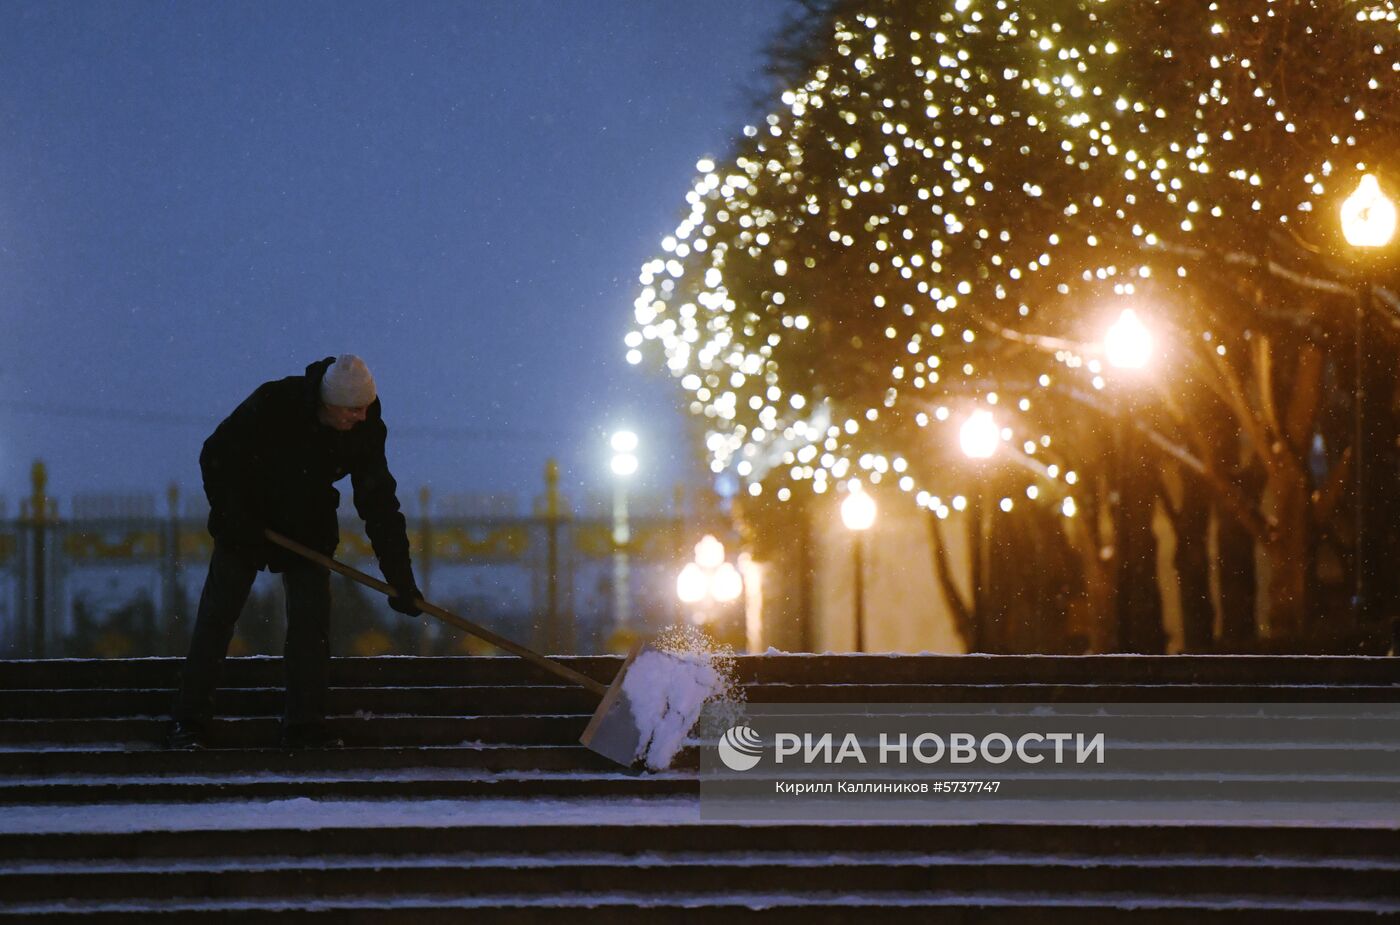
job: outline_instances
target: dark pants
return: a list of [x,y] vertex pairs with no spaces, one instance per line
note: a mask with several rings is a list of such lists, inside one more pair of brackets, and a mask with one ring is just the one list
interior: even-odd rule
[[[235,627],[258,571],[216,543],[200,601],[190,648],[183,667],[181,682],[173,716],[181,722],[203,724],[212,716],[214,693]],[[287,725],[321,722],[325,717],[328,682],[330,593],[329,570],[308,562],[288,569],[282,575],[285,592],[287,629],[284,650],[285,683],[287,692],[283,722]]]

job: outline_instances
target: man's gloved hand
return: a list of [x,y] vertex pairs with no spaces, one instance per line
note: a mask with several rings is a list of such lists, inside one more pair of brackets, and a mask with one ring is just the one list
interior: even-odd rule
[[421,615],[422,611],[415,602],[422,597],[410,564],[409,568],[386,570],[385,578],[396,591],[389,599],[390,607],[397,612],[409,616],[416,617]]
[[421,598],[421,593],[416,586],[411,585],[406,589],[396,588],[397,593],[389,598],[389,606],[397,612],[412,617],[420,616],[423,612],[415,602]]

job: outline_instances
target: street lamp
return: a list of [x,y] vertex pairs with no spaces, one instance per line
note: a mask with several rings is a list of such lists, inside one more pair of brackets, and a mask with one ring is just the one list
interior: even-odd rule
[[1110,365],[1118,369],[1137,370],[1145,368],[1152,358],[1154,344],[1152,334],[1132,309],[1124,309],[1114,323],[1107,329],[1104,339],[1104,350]]
[[986,459],[995,454],[1001,439],[999,429],[991,412],[984,409],[979,409],[971,414],[963,423],[959,432],[960,446],[965,455],[973,459]]
[[[723,605],[732,603],[743,594],[743,579],[738,569],[726,560],[723,544],[713,535],[706,535],[694,548],[694,560],[684,566],[677,578],[677,597],[682,603],[694,605],[716,603]],[[697,612],[697,622],[707,622],[712,615],[706,605]]]
[[610,444],[614,454],[611,461],[611,467],[614,474],[623,477],[629,476],[635,473],[639,466],[638,458],[635,454],[639,443],[637,435],[630,431],[617,431],[610,437]]
[[[1130,473],[1130,465],[1141,467],[1143,463],[1127,418],[1131,412],[1132,390],[1115,389],[1111,396],[1113,452],[1112,467],[1113,508],[1112,515],[1117,593],[1115,611],[1119,648],[1131,651],[1160,651],[1163,642],[1154,628],[1161,624],[1151,603],[1141,603],[1133,593],[1141,586],[1135,569],[1141,565],[1135,558],[1140,554],[1133,536],[1151,530],[1150,498],[1130,489],[1143,480]],[[1125,308],[1106,330],[1102,342],[1104,355],[1112,368],[1131,373],[1145,369],[1154,359],[1155,347],[1153,334],[1132,308]]]
[[[978,475],[968,523],[969,541],[971,552],[971,578],[973,597],[973,612],[975,624],[980,624],[982,614],[986,613],[986,595],[985,578],[990,570],[990,532],[987,520],[987,508],[990,492],[988,467],[978,466]],[[966,457],[978,462],[987,460],[996,454],[1001,442],[1000,429],[990,410],[979,409],[972,412],[964,421],[959,430],[959,446]],[[976,645],[975,640],[969,640],[969,648]],[[980,628],[975,631],[975,636],[980,636]]]
[[853,532],[853,564],[855,651],[861,652],[865,651],[864,625],[864,535],[873,524],[877,513],[875,502],[863,489],[858,481],[852,480],[849,493],[841,505],[840,512],[845,526]]
[[640,441],[635,433],[623,430],[611,434],[610,445],[612,450],[611,469],[614,475],[613,516],[613,582],[615,631],[627,630],[630,620],[630,572],[628,554],[630,543],[630,531],[627,502],[627,483],[640,467],[636,452]]
[[1349,244],[1356,247],[1375,248],[1387,246],[1395,233],[1397,222],[1397,212],[1395,204],[1387,197],[1373,174],[1366,174],[1360,180],[1357,187],[1341,206],[1341,221],[1344,235]]
[[[1359,622],[1370,619],[1372,610],[1373,564],[1368,547],[1365,501],[1368,480],[1365,417],[1367,373],[1366,326],[1369,318],[1372,287],[1368,268],[1364,268],[1362,290],[1357,303],[1354,330],[1354,434],[1353,445],[1355,524],[1355,565],[1353,607],[1354,618]],[[1395,205],[1383,192],[1376,177],[1369,173],[1362,176],[1355,190],[1340,206],[1340,220],[1344,237],[1351,246],[1365,250],[1373,250],[1387,246],[1395,234],[1397,217]]]

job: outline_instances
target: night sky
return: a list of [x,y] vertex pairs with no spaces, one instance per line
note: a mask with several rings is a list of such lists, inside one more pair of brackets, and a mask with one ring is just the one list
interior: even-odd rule
[[5,3],[0,6],[0,492],[14,517],[36,457],[50,464],[50,494],[163,491],[170,481],[198,493],[198,447],[220,419],[262,381],[296,373],[323,355],[359,353],[375,373],[390,430],[389,457],[407,507],[423,483],[438,493],[537,493],[546,458],[557,456],[575,497],[608,489],[606,432],[630,424],[643,437],[641,487],[660,489],[704,471],[686,447],[676,389],[662,371],[627,366],[624,343],[639,268],[680,218],[697,159],[726,153],[746,123],[758,120],[764,47],[790,6],[777,0],[395,3]]

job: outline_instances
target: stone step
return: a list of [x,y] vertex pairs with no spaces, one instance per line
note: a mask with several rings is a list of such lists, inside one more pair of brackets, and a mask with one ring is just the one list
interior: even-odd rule
[[[495,714],[593,714],[600,698],[579,686],[513,686],[411,687],[331,687],[326,705],[330,714],[415,714],[421,716],[453,716]],[[76,689],[0,690],[0,719],[72,719],[98,717],[165,716],[171,711],[175,691],[163,689]],[[279,715],[283,707],[286,692],[280,687],[219,689],[214,703],[217,715],[235,717]]]
[[[1211,711],[1194,720],[1189,705],[1166,711],[1134,711],[1124,704],[1115,715],[1099,715],[1091,705],[1079,714],[1070,709],[1056,714],[1060,718],[1083,715],[1086,733],[1102,734],[1109,748],[1146,744],[1187,746],[1200,743],[1202,722],[1209,722],[1211,741],[1238,746],[1276,747],[1305,745],[1347,747],[1400,740],[1400,720],[1390,707],[1378,714],[1338,717],[1304,710],[1293,716],[1257,716],[1244,710],[1227,714]],[[583,714],[546,714],[434,716],[403,714],[364,714],[327,717],[327,726],[352,745],[447,745],[471,743],[574,745],[590,718]],[[166,715],[0,720],[0,746],[113,742],[161,744],[171,722]],[[218,717],[207,727],[211,747],[271,747],[278,741],[281,720],[274,716]],[[917,704],[918,716],[952,716],[958,730],[970,733],[993,730],[1014,738],[1023,733],[1044,732],[1046,720],[1037,704],[1016,712],[970,716],[955,710],[947,715]],[[867,739],[873,748],[878,741],[872,733]]]
[[[0,805],[195,802],[215,800],[330,799],[421,800],[478,798],[567,798],[699,795],[699,779],[692,774],[668,772],[662,775],[595,775],[570,770],[553,776],[492,774],[446,778],[429,775],[387,777],[325,776],[287,778],[228,775],[206,778],[133,779],[99,776],[76,780],[0,779]],[[1069,772],[1055,775],[998,775],[1004,797],[1051,806],[1053,801],[1083,807],[1086,800],[1116,801],[1157,819],[1177,807],[1224,801],[1246,808],[1254,804],[1313,806],[1323,794],[1332,794],[1330,801],[1380,810],[1391,805],[1400,789],[1400,772],[1379,779],[1348,776],[1319,777],[1242,775],[1100,775]],[[992,803],[978,818],[1006,818],[1006,811]],[[911,810],[929,797],[918,795],[903,797]],[[851,776],[845,780],[880,782],[891,778]],[[957,774],[956,780],[978,780],[980,775]]]
[[[396,716],[388,717],[330,717],[326,726],[353,746],[454,745],[468,743],[541,744],[565,745],[577,743],[589,719],[583,715],[485,715],[453,717]],[[32,743],[75,744],[105,742],[149,743],[153,746],[162,742],[169,728],[168,717],[111,718],[28,720],[0,720],[0,744]],[[208,728],[209,743],[216,748],[274,747],[279,740],[280,720],[274,717],[216,718]]]
[[[171,751],[151,746],[135,748],[126,743],[95,743],[88,747],[12,746],[0,749],[0,780],[21,778],[44,779],[65,775],[99,775],[178,776],[253,773],[320,773],[349,770],[448,769],[508,772],[527,770],[618,770],[612,762],[579,745],[534,746],[528,745],[410,746],[361,747],[292,751],[272,747]],[[1315,778],[1355,773],[1362,748],[1372,757],[1395,750],[1358,744],[1348,749],[1276,745],[1263,754],[1257,746],[1163,747],[1122,745],[1114,747],[1114,772],[1164,774],[1185,773],[1207,767],[1221,774],[1257,772],[1272,769],[1297,778]],[[697,769],[698,750],[688,747],[679,752],[672,769]],[[1007,774],[978,766],[980,773]],[[1400,753],[1390,766],[1400,770]],[[1033,771],[1038,776],[1051,773],[1048,769]]]
[[[152,747],[134,749],[122,744],[108,743],[108,747],[26,748],[0,749],[0,776],[51,777],[61,775],[216,775],[256,773],[326,773],[349,770],[451,769],[505,772],[540,770],[616,771],[617,765],[578,744],[551,746],[528,745],[408,746],[356,747],[295,751],[272,748],[218,749],[171,751]],[[692,749],[681,751],[673,767],[698,767],[698,754]]]
[[[102,822],[133,816],[121,831],[103,831],[95,823],[76,831],[0,831],[0,859],[7,863],[52,860],[104,861],[137,858],[152,862],[277,856],[315,859],[328,855],[381,855],[403,858],[450,853],[531,856],[539,854],[604,852],[634,854],[645,852],[702,853],[785,851],[845,856],[888,851],[1019,853],[1143,858],[1192,855],[1209,858],[1298,857],[1317,863],[1372,859],[1394,862],[1400,855],[1400,829],[1294,825],[972,824],[953,823],[844,825],[803,823],[747,824],[668,821],[666,806],[676,815],[674,801],[649,801],[646,812],[657,817],[650,822],[608,821],[636,803],[603,803],[580,821],[544,821],[522,817],[519,824],[500,824],[497,804],[479,823],[440,826],[376,824],[372,817],[358,825],[275,825],[217,827],[219,823],[183,829],[150,810],[117,806],[88,817]],[[212,803],[208,811],[235,814],[240,804]],[[577,803],[550,803],[563,814],[576,811]],[[78,809],[33,810],[48,815]],[[358,813],[367,804],[355,803],[345,808]],[[464,819],[474,810],[466,804]]]
[[[1307,703],[1385,703],[1394,701],[1398,688],[1386,685],[1219,684],[1199,685],[1139,684],[753,684],[745,687],[745,698],[752,703]],[[330,713],[410,713],[426,716],[549,713],[591,714],[599,704],[597,696],[579,686],[523,685],[501,686],[334,687],[328,701]],[[0,689],[0,719],[74,718],[166,715],[172,707],[173,689],[96,688]],[[285,695],[280,685],[260,688],[225,688],[217,692],[216,713],[226,716],[265,716],[280,713]]]
[[[515,656],[465,656],[443,657],[383,656],[375,657],[332,657],[329,682],[334,686],[450,686],[471,685],[494,686],[560,684],[562,679]],[[127,659],[56,659],[0,661],[0,688],[140,688],[175,689],[184,659],[165,657]],[[286,678],[282,658],[273,655],[227,658],[222,669],[222,683],[231,687],[280,687]],[[603,683],[609,682],[621,664],[621,656],[562,656],[557,661]]]
[[[181,921],[196,913],[224,921],[484,921],[655,922],[672,917],[703,921],[914,921],[1343,922],[1400,916],[1400,829],[1363,825],[1307,826],[1292,818],[1253,826],[1214,823],[1213,815],[1167,815],[1175,824],[1027,824],[1023,821],[920,824],[711,823],[700,821],[696,749],[684,749],[672,773],[623,773],[576,742],[597,698],[516,658],[334,659],[331,725],[351,747],[297,752],[275,748],[283,696],[280,658],[231,659],[211,736],[215,749],[182,753],[160,750],[179,659],[0,663],[0,918],[22,921]],[[1087,767],[965,769],[944,779],[1000,779],[1025,799],[1057,794],[1068,781],[1092,781],[1095,807],[1120,806],[1150,778],[1154,797],[1170,807],[1211,798],[1249,803],[1264,789],[1272,799],[1390,806],[1400,788],[1400,761],[1371,776],[1354,774],[1357,753],[1396,739],[1390,718],[1260,721],[1251,703],[1394,703],[1400,693],[1400,660],[1269,657],[1013,657],[769,656],[736,661],[751,703],[1094,704],[1194,704],[1240,703],[1238,715],[1212,718],[1212,748],[1183,739],[1150,747],[1162,731],[1135,718],[1095,718],[1116,754],[1111,773]],[[577,657],[566,663],[603,682],[620,664],[615,657]]]
[[[1122,718],[1113,723],[1098,718],[1092,732],[1105,734],[1106,749],[1114,752],[1113,770],[1167,770],[1171,767],[1222,770],[1216,758],[1222,757],[1241,771],[1265,771],[1275,767],[1285,775],[1295,771],[1271,758],[1277,749],[1290,749],[1306,755],[1302,762],[1320,775],[1359,767],[1357,760],[1348,765],[1347,756],[1387,757],[1396,752],[1394,722],[1364,721],[1318,721],[1279,719],[1270,723],[1242,720],[1234,730],[1228,720],[1212,719],[1214,741],[1204,746],[1194,725],[1172,732],[1144,727],[1140,721]],[[517,746],[575,746],[588,722],[587,716],[332,716],[325,724],[353,750],[383,747]],[[17,764],[35,768],[35,754],[50,753],[61,766],[67,750],[103,754],[115,751],[162,750],[169,728],[168,718],[117,718],[113,719],[8,719],[0,722],[0,774]],[[207,728],[206,750],[218,755],[230,750],[279,750],[280,718],[261,716],[241,719],[217,718]],[[959,767],[1010,775],[1007,766],[976,761]],[[1019,726],[1004,720],[994,727],[1014,736]],[[879,749],[878,739],[862,739],[868,750]],[[1134,756],[1131,767],[1117,763],[1117,756]],[[974,733],[981,728],[968,721],[959,729]],[[1026,729],[1044,728],[1028,717]],[[1053,757],[1050,743],[1036,748]],[[1029,770],[1044,775],[1050,764]]]
[[[294,777],[220,775],[216,777],[163,779],[95,777],[78,780],[0,779],[0,805],[73,804],[112,802],[142,803],[201,802],[212,800],[333,799],[420,800],[486,798],[567,798],[699,795],[700,781],[694,774],[612,775],[568,771],[549,776],[493,774],[447,777],[418,774],[393,777]],[[1271,805],[1313,803],[1321,792],[1330,791],[1346,803],[1386,808],[1400,790],[1400,773],[1383,778],[1272,776],[1218,776],[1173,777],[1161,774],[1099,776],[1089,773],[1050,775],[1000,775],[1004,792],[1019,801],[1084,800],[1091,786],[1094,801],[1118,801],[1160,814],[1167,807],[1225,801],[1246,806],[1267,798]],[[929,798],[907,797],[911,806]],[[979,779],[977,775],[959,775],[958,780]],[[848,780],[868,779],[853,775]]]
[[987,683],[820,683],[800,684],[756,682],[743,686],[748,702],[760,703],[1038,703],[1391,703],[1400,695],[1400,686],[1389,684],[1334,685],[1306,683],[1051,683],[1029,682]]
[[1143,859],[1078,855],[884,852],[835,857],[806,853],[751,852],[719,854],[545,854],[527,857],[494,855],[332,856],[308,860],[273,856],[239,859],[235,862],[19,862],[0,872],[0,895],[15,905],[66,900],[256,899],[302,894],[325,900],[375,896],[492,893],[530,894],[635,892],[656,895],[671,893],[710,894],[808,891],[814,893],[992,893],[1012,886],[1017,892],[1064,896],[1128,892],[1200,898],[1267,894],[1286,881],[1288,896],[1296,900],[1363,899],[1400,903],[1400,870],[1393,859],[1350,859],[1344,863],[1320,865],[1308,858],[1267,857],[1206,859],[1189,857]]
[[1179,897],[1162,893],[1071,894],[1051,897],[1011,890],[929,892],[785,892],[765,889],[749,893],[733,891],[657,895],[634,891],[541,894],[537,895],[459,893],[451,895],[400,894],[379,898],[324,900],[299,893],[253,900],[60,901],[0,907],[0,919],[30,922],[140,923],[156,921],[185,921],[197,914],[201,921],[277,923],[300,922],[403,923],[410,915],[414,924],[554,922],[584,925],[649,925],[673,921],[735,925],[754,922],[818,925],[876,920],[882,923],[1037,923],[1041,925],[1130,922],[1139,925],[1222,924],[1237,925],[1347,925],[1392,920],[1400,913],[1400,905],[1378,900],[1312,900],[1301,906],[1288,898],[1228,894],[1211,897]]
[[42,804],[203,802],[209,800],[336,799],[420,799],[636,797],[699,795],[699,779],[693,774],[665,774],[591,773],[582,771],[501,773],[497,772],[456,773],[434,775],[415,770],[391,775],[387,772],[351,775],[324,775],[224,774],[204,778],[92,777],[77,779],[0,779],[0,804]]
[[[995,684],[1035,682],[1045,684],[1237,684],[1400,685],[1400,660],[1380,657],[1334,656],[1066,656],[818,655],[784,654],[738,657],[735,662],[739,682],[815,684],[847,683],[948,684]],[[331,679],[336,686],[545,685],[559,683],[556,677],[524,660],[511,657],[421,657],[332,658]],[[174,688],[181,660],[176,658],[70,659],[0,661],[0,688]],[[280,657],[229,658],[223,675],[226,684],[235,688],[281,685],[283,670]],[[564,656],[559,661],[599,681],[609,682],[621,663],[619,656]]]

